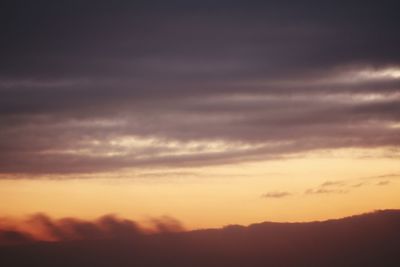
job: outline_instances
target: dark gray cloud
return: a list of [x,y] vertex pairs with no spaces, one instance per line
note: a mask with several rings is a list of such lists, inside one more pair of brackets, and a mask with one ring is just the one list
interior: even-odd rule
[[366,2],[349,1],[340,4],[312,1],[300,4],[266,1],[205,1],[195,3],[190,1],[116,1],[71,1],[67,3],[3,1],[0,10],[3,22],[0,27],[4,41],[0,46],[0,173],[70,173],[106,171],[147,166],[193,166],[278,158],[306,151],[352,147],[389,147],[397,149],[400,143],[400,61],[397,5],[394,1]]

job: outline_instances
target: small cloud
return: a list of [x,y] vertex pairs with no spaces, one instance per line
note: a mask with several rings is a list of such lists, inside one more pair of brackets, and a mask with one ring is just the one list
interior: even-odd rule
[[349,192],[345,190],[327,189],[322,188],[318,188],[316,189],[307,189],[305,192],[306,195],[324,194],[342,194],[347,193]]
[[284,198],[292,195],[292,193],[288,192],[276,191],[278,192],[269,192],[262,195],[263,198],[273,198],[277,199],[280,198]]
[[388,180],[384,180],[386,181],[381,181],[376,184],[376,185],[380,186],[384,186],[390,184],[390,181]]
[[374,176],[365,177],[364,179],[376,179],[389,178],[391,179],[400,178],[400,173],[388,173],[390,174],[386,174]]
[[323,183],[319,186],[322,187],[333,187],[333,186],[337,187],[341,186],[345,186],[347,184],[343,181],[327,181]]
[[367,184],[368,183],[361,182],[363,183],[359,183],[351,185],[351,187],[356,188],[362,187],[363,186]]
[[383,175],[376,177],[379,178],[396,178],[400,177],[400,173],[392,173],[390,174]]
[[348,187],[348,185],[345,181],[341,180],[336,180],[338,181],[326,181],[318,186],[314,188],[310,188],[305,191],[304,194],[308,195],[327,194],[342,194],[350,192],[348,190],[344,190],[343,187]]

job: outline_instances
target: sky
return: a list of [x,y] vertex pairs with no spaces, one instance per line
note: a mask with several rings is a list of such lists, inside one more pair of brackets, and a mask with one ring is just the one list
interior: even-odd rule
[[0,59],[0,217],[21,217],[40,212],[56,218],[69,217],[92,219],[109,213],[145,222],[161,216],[176,218],[187,228],[217,227],[229,224],[247,224],[264,221],[307,221],[334,218],[381,209],[400,209],[400,45],[398,5],[395,1],[301,1],[143,1],[7,1],[0,2]]

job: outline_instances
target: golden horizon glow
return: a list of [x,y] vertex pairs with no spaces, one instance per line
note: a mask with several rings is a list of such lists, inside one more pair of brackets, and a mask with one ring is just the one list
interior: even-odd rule
[[[400,208],[400,182],[400,171],[397,158],[384,157],[385,149],[340,149],[332,151],[319,151],[283,160],[263,161],[202,167],[143,169],[139,171],[128,170],[119,172],[88,175],[69,175],[65,178],[55,176],[15,179],[0,179],[0,210],[3,217],[22,217],[26,215],[41,212],[55,218],[70,217],[93,219],[109,213],[145,223],[151,219],[166,215],[176,218],[188,229],[213,228],[231,224],[240,224],[245,225],[265,221],[288,222],[322,220],[342,217],[382,209]],[[264,193],[285,192],[285,197],[263,197]]]

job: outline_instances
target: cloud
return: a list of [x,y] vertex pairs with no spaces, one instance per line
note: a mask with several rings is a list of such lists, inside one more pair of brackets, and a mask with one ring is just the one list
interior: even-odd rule
[[326,189],[318,188],[316,189],[307,189],[305,192],[306,195],[325,194],[343,194],[348,193],[348,190],[330,189]]
[[168,216],[164,216],[160,218],[154,218],[150,221],[155,229],[156,232],[167,233],[180,232],[184,231],[184,228],[180,221]]
[[[323,194],[341,194],[348,193],[361,187],[376,184],[374,185],[382,186],[387,185],[391,183],[391,179],[396,179],[399,175],[396,173],[388,173],[390,174],[385,174],[365,177],[342,180],[330,180],[322,183],[318,186],[311,188],[305,190],[304,194],[308,195]],[[377,183],[372,183],[371,180],[377,180]]]
[[[398,49],[400,38],[393,27],[400,21],[391,3],[365,4],[361,13],[357,1],[329,4],[314,3],[316,12],[304,5],[281,3],[245,3],[223,1],[200,3],[174,3],[165,8],[165,3],[131,3],[126,1],[110,4],[102,1],[56,5],[46,0],[24,7],[6,0],[2,6],[2,16],[9,23],[1,25],[0,29],[6,41],[0,47],[0,174],[55,174],[103,172],[152,166],[200,166],[282,158],[319,149],[356,148],[398,148],[400,141],[399,127],[392,127],[400,121],[400,53]],[[387,150],[388,156],[399,157],[399,153]]]
[[159,233],[165,233],[180,232],[184,231],[183,225],[176,219],[166,216],[158,218],[153,218],[144,226],[132,220],[119,218],[113,215],[105,215],[95,220],[91,221],[83,220],[75,218],[68,218],[54,219],[45,214],[35,214],[22,221],[17,221],[3,218],[0,227],[0,244],[16,244],[37,241],[60,241],[83,240],[93,240],[114,239],[123,240],[140,238],[145,235]]
[[347,184],[343,181],[327,181],[323,183],[319,186],[322,187],[341,187],[346,185]]
[[367,183],[363,182],[359,183],[356,183],[352,185],[352,187],[357,188],[367,185]]
[[385,174],[373,176],[365,177],[363,179],[373,180],[374,179],[396,179],[400,177],[400,173],[389,173]]
[[[113,266],[117,265],[122,267],[135,265],[146,266],[241,266],[264,266],[268,265],[279,266],[326,266],[326,261],[333,261],[336,266],[371,266],[370,262],[383,262],[388,266],[399,266],[399,260],[397,250],[400,237],[398,229],[400,215],[398,210],[388,210],[328,221],[304,223],[275,223],[267,222],[254,224],[247,226],[230,226],[219,229],[210,229],[173,233],[151,234],[144,234],[140,236],[122,236],[118,234],[110,238],[93,238],[92,234],[83,236],[82,239],[69,240],[63,239],[56,242],[28,242],[21,246],[14,243],[0,246],[0,262],[6,266]],[[111,226],[106,229],[118,229],[117,233],[126,233],[126,226],[125,219],[118,219],[112,218],[112,225],[118,221],[117,226]],[[14,232],[8,240],[20,240],[19,234]],[[318,257],[306,252],[318,250]],[[92,226],[97,226],[100,222],[91,222]],[[86,229],[79,232],[93,232]],[[49,221],[42,216],[41,220]],[[130,233],[132,228],[128,227]]]
[[305,191],[304,194],[308,195],[329,194],[342,194],[347,193],[355,186],[350,186],[347,181],[341,180],[338,180],[334,181],[327,181],[314,188],[310,188]]
[[384,180],[379,182],[375,185],[381,186],[385,186],[391,183],[390,182],[389,180]]
[[288,197],[292,195],[292,193],[288,192],[278,191],[274,191],[276,192],[269,192],[262,195],[262,198],[272,198],[277,199],[284,198]]
[[398,173],[389,173],[385,174],[379,175],[364,177],[360,179],[363,179],[365,181],[360,183],[363,185],[366,185],[370,183],[373,183],[378,186],[383,186],[391,184],[392,182],[400,177],[400,174]]

